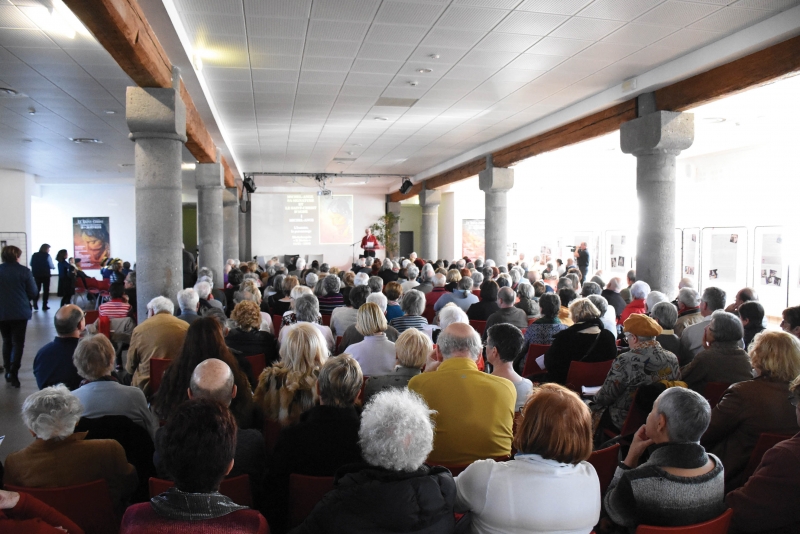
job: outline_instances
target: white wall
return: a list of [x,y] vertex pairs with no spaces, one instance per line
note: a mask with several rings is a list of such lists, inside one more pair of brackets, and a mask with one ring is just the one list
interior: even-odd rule
[[[136,258],[135,208],[135,189],[133,185],[106,185],[94,184],[54,185],[46,184],[40,186],[41,192],[40,196],[32,198],[32,239],[37,251],[42,242],[51,245],[51,255],[54,259],[58,250],[66,249],[71,257],[74,253],[72,228],[73,217],[109,217],[111,255],[135,264]],[[91,277],[96,271],[87,271]]]
[[[14,244],[22,249],[24,258],[20,258],[21,263],[27,265],[31,254],[38,249],[38,244],[35,250],[32,249],[34,242],[31,235],[31,198],[39,193],[39,189],[32,175],[20,171],[0,169],[0,227],[0,240],[5,240],[10,245]],[[25,243],[16,241],[17,236],[8,234],[26,233]]]

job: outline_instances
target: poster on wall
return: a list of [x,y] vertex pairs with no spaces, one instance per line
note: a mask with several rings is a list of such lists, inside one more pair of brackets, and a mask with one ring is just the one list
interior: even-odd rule
[[762,251],[760,271],[761,285],[771,285],[780,287],[782,284],[782,275],[783,271],[782,262],[782,234],[772,233],[774,234],[764,234],[762,240]]
[[354,241],[353,234],[353,195],[332,195],[319,197],[319,240],[320,244],[350,244]]
[[109,217],[75,217],[73,221],[73,229],[74,259],[79,259],[82,270],[100,269],[103,261],[109,258],[111,253],[110,244],[110,234]]
[[608,267],[612,270],[622,271],[631,268],[628,244],[628,237],[624,234],[619,234],[609,233],[607,236],[606,254],[609,259]]
[[714,234],[711,238],[711,264],[707,274],[709,280],[717,280],[721,282],[735,282],[737,278],[737,251],[739,238],[739,234]]
[[485,257],[485,219],[464,219],[462,222],[462,257],[466,256],[472,259],[480,257]]
[[315,235],[317,228],[317,196],[313,194],[287,194],[284,207],[284,229],[288,229],[288,233],[291,239],[291,243],[293,247],[302,246],[308,246],[315,242]]

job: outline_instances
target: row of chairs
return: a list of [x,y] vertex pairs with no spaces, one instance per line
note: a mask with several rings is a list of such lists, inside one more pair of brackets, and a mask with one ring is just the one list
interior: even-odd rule
[[[150,358],[150,390],[152,396],[158,391],[164,375],[172,360],[170,359]],[[253,371],[253,375],[258,378],[266,366],[265,354],[258,354],[245,357],[250,364]]]

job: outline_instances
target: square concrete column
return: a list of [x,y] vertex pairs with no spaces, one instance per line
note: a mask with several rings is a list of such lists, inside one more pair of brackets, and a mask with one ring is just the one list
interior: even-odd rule
[[181,152],[186,139],[186,108],[176,89],[127,87],[126,96],[126,117],[131,139],[135,141],[135,179],[137,270],[137,297],[140,320],[146,318],[146,304],[156,296],[164,296],[176,302],[178,292],[183,288],[182,265],[182,245]]
[[239,225],[239,258],[243,260],[251,260],[252,258],[250,247],[250,230],[251,212],[248,210],[245,214],[240,210],[238,211]]
[[196,187],[198,191],[198,208],[197,212],[198,226],[198,241],[200,266],[209,268],[213,271],[214,281],[214,287],[220,288],[224,286],[223,270],[225,261],[223,254],[223,201],[224,181],[224,170],[221,163],[196,164]]
[[505,265],[507,260],[507,241],[508,231],[507,192],[514,186],[514,169],[493,167],[491,158],[487,158],[487,168],[479,173],[479,187],[485,194],[485,249],[486,259],[493,259],[497,265]]
[[421,234],[420,238],[421,246],[420,255],[423,259],[436,261],[438,257],[438,209],[441,202],[441,192],[434,190],[428,190],[423,187],[419,196],[420,204],[422,209]]
[[[394,225],[392,232],[395,237],[394,242],[391,247],[396,256],[399,257],[400,253],[399,240],[400,226],[399,222]],[[386,207],[386,211],[393,214],[399,218],[401,214],[402,206],[401,202],[387,202]],[[389,257],[388,250],[387,251],[387,257]],[[389,243],[384,245],[389,246]]]
[[231,188],[226,188],[223,192],[223,251],[225,262],[229,259],[240,259],[239,240],[239,208],[238,189],[235,187]]
[[622,125],[620,135],[622,152],[637,156],[637,194],[639,202],[639,226],[637,246],[637,279],[646,281],[652,289],[660,291],[672,298],[676,294],[675,263],[676,246],[675,239],[675,200],[676,156],[692,145],[694,137],[693,114],[663,111],[654,111]]

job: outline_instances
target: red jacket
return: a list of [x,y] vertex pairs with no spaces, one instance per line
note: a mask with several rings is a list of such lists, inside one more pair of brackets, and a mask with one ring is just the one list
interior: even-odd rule
[[434,287],[431,292],[425,294],[426,300],[426,306],[433,307],[439,299],[442,296],[447,293],[446,289],[443,287]]
[[7,534],[64,534],[64,530],[58,530],[57,526],[63,528],[70,534],[83,534],[84,531],[64,515],[37,499],[26,493],[19,493],[20,497],[19,501],[12,509],[0,510],[0,532]]
[[630,302],[625,308],[622,313],[618,321],[618,324],[622,325],[627,318],[633,313],[642,314],[646,314],[646,304],[644,299],[635,299]]

